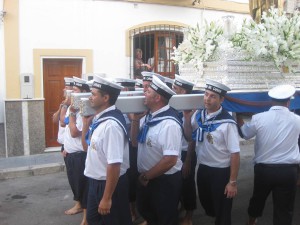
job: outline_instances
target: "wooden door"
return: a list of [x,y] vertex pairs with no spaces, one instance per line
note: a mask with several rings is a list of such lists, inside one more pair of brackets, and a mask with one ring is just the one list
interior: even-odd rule
[[43,70],[44,90],[44,94],[45,102],[44,106],[45,124],[45,129],[46,147],[55,147],[60,145],[57,141],[58,124],[53,124],[52,120],[52,116],[57,110],[60,104],[63,100],[64,77],[72,77],[74,76],[81,77],[82,71],[82,59],[43,59]]
[[173,51],[173,46],[176,46],[176,38],[175,33],[167,33],[161,32],[156,35],[155,36],[155,47],[156,51],[155,64],[155,72],[167,77],[174,78],[175,71],[175,67],[173,62],[171,59],[171,54]]

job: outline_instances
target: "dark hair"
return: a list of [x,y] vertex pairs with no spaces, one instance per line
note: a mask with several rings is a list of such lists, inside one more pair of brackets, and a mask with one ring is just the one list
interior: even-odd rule
[[169,103],[169,99],[168,99],[162,95],[160,95],[161,97],[162,102],[166,105]]
[[78,87],[81,91],[82,92],[87,91],[85,92],[90,92],[90,90],[89,85],[85,84],[83,84],[82,87]]
[[114,93],[113,93],[106,91],[98,89],[97,89],[98,91],[102,96],[107,95],[109,96],[109,102],[110,106],[114,105],[119,95],[120,94]]
[[184,89],[186,90],[186,94],[191,94],[192,93],[192,89],[187,90],[189,89]]
[[285,106],[291,99],[290,98],[284,99],[277,99],[271,98],[271,99],[276,105]]

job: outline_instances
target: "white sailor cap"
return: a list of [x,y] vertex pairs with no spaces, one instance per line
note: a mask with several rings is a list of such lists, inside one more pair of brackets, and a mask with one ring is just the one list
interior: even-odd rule
[[136,83],[136,80],[132,79],[122,78],[115,78],[115,82],[120,85],[126,87],[135,87]]
[[225,85],[213,80],[207,79],[206,82],[206,88],[204,89],[212,91],[222,96],[225,96],[228,90],[229,92],[231,89]]
[[151,72],[152,76],[156,76],[157,77],[169,87],[172,88],[173,83],[173,79],[160,75],[161,74]]
[[153,76],[152,82],[150,83],[150,87],[156,92],[164,97],[169,100],[172,96],[177,94],[171,89],[163,82],[156,76]]
[[164,77],[164,80],[167,86],[172,89],[173,83],[174,83],[174,79],[172,79],[168,77]]
[[291,85],[279,85],[269,90],[268,95],[273,99],[276,101],[285,101],[290,99],[295,93],[296,89]]
[[74,86],[81,87],[85,86],[83,85],[86,84],[87,81],[83,79],[73,76]]
[[151,83],[153,75],[158,76],[158,77],[162,75],[152,72],[143,71],[142,73],[141,71],[141,73],[143,77],[143,81],[150,81]]
[[86,83],[91,89],[94,81],[93,79],[92,79],[93,80],[88,80]]
[[153,73],[153,75],[159,78],[162,82],[167,83],[164,81],[166,81],[165,77],[159,74],[155,73]]
[[195,84],[184,79],[180,76],[176,74],[175,75],[174,85],[176,85],[188,91],[191,91],[193,89],[194,85]]
[[109,93],[117,94],[119,95],[123,87],[112,81],[109,81],[108,79],[101,77],[97,75],[95,75],[94,78],[94,82],[92,86],[92,88],[100,89],[101,90],[105,91]]
[[143,81],[141,79],[137,79],[134,81],[136,81],[135,85],[137,86],[135,87],[143,88]]
[[68,77],[64,77],[65,85],[66,86],[73,86],[74,85],[73,78]]

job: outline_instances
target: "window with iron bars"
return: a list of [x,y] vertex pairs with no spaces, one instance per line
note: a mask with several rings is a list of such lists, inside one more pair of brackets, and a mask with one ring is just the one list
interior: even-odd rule
[[173,79],[175,74],[178,73],[178,66],[173,63],[171,59],[174,46],[178,47],[178,46],[183,40],[183,32],[186,27],[174,25],[160,24],[162,25],[153,25],[141,27],[134,29],[129,32],[130,38],[131,47],[130,58],[130,73],[132,78],[141,78],[141,71],[151,71]]

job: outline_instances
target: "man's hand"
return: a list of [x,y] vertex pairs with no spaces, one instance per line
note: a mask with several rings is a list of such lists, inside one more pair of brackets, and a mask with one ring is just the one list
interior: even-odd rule
[[237,183],[235,182],[230,182],[226,185],[224,193],[227,197],[228,198],[232,198],[236,196],[237,194]]
[[244,123],[243,117],[241,113],[236,113],[236,121],[238,126],[241,127]]
[[70,112],[75,113],[79,110],[76,110],[72,105],[69,107],[70,111]]
[[62,157],[66,157],[68,153],[67,154],[66,150],[64,150],[60,153],[64,156]]
[[99,204],[98,209],[98,213],[102,215],[106,215],[110,213],[110,211],[112,204],[112,200],[110,199],[104,199],[102,198]]
[[64,101],[63,100],[64,103],[62,104],[69,105],[67,106],[71,105],[71,97],[69,96],[68,95]]
[[146,185],[150,182],[149,181],[144,173],[142,173],[141,175],[140,173],[139,180],[143,187],[144,186],[148,186]]

